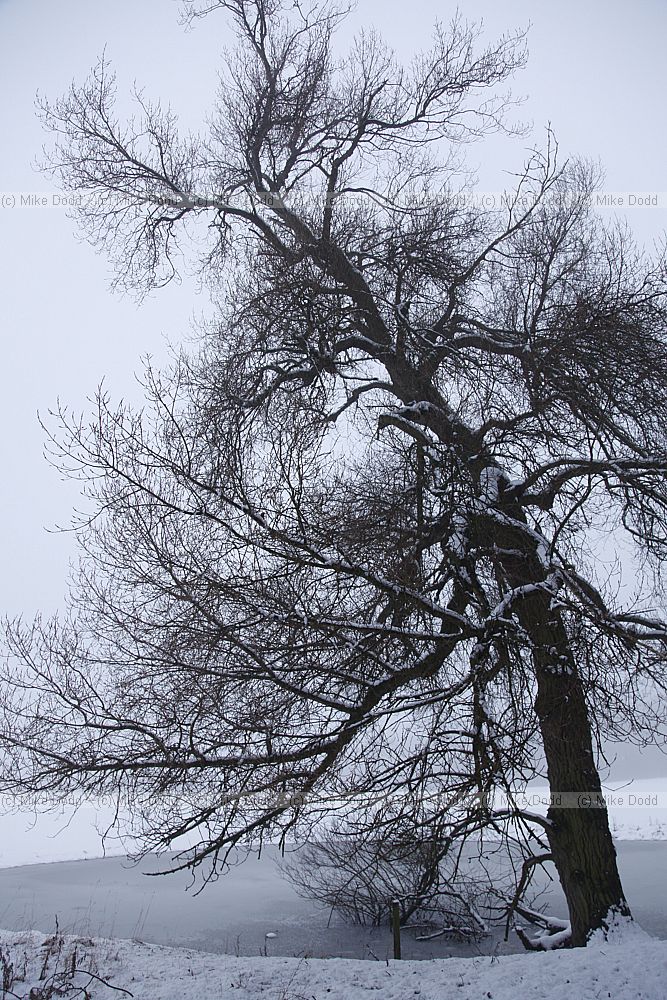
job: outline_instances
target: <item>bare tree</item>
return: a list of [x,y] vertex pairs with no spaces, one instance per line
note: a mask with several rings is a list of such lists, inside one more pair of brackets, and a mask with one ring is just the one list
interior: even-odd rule
[[[145,849],[185,845],[175,865],[222,860],[232,846],[317,823],[337,810],[361,823],[449,823],[452,834],[505,822],[521,826],[536,852],[525,860],[523,887],[537,863],[553,860],[569,906],[572,944],[581,945],[614,914],[629,918],[597,772],[602,737],[647,740],[660,734],[666,628],[660,614],[646,610],[666,543],[667,397],[664,260],[647,261],[621,228],[604,228],[590,207],[596,172],[581,162],[558,166],[554,140],[531,156],[511,195],[491,211],[474,202],[459,160],[462,144],[503,126],[506,99],[484,96],[523,63],[521,35],[478,51],[476,31],[458,19],[405,69],[373,34],[361,35],[348,57],[337,59],[331,38],[342,13],[324,4],[285,6],[278,0],[228,0],[185,6],[191,17],[224,10],[239,35],[205,139],[179,139],[173,114],[140,98],[139,117],[121,126],[113,112],[113,77],[101,62],[86,84],[42,111],[59,142],[51,164],[65,186],[82,193],[81,220],[91,239],[117,256],[120,282],[142,290],[171,278],[188,228],[205,244],[200,263],[223,305],[197,353],[163,376],[147,371],[147,410],[139,415],[100,396],[91,424],[63,413],[53,439],[58,465],[84,477],[93,502],[80,530],[84,554],[68,620],[9,627],[3,786],[37,794],[128,794]],[[635,542],[646,584],[644,595],[625,606],[600,569],[596,545],[612,527]],[[512,807],[512,788],[545,768],[555,799],[543,820]],[[494,792],[509,795],[510,808],[495,816]],[[391,808],[368,810],[379,793]]]
[[324,903],[350,923],[379,926],[390,923],[393,905],[398,902],[401,925],[413,928],[419,940],[431,940],[437,936],[448,935],[466,941],[478,941],[488,933],[490,909],[486,900],[495,902],[491,886],[485,885],[479,871],[469,868],[465,874],[460,870],[458,842],[447,835],[428,836],[422,828],[416,837],[413,827],[394,828],[388,837],[377,837],[371,826],[360,834],[343,823],[302,847],[294,854],[289,854],[281,869],[301,895]]

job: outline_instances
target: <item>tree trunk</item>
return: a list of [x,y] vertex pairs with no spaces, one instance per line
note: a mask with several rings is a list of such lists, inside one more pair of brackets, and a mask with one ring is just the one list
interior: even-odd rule
[[[424,418],[444,443],[456,447],[468,460],[470,470],[480,484],[483,473],[491,469],[496,478],[497,496],[491,501],[488,515],[483,515],[470,528],[483,549],[494,543],[500,571],[510,588],[525,588],[526,596],[516,602],[515,613],[531,641],[537,688],[535,708],[541,730],[552,802],[547,815],[552,824],[547,832],[551,851],[568,906],[572,930],[571,945],[584,946],[591,932],[604,927],[612,911],[632,919],[623,893],[607,813],[601,799],[601,784],[593,752],[591,726],[583,686],[560,613],[552,604],[555,595],[547,582],[548,570],[537,551],[539,539],[528,528],[524,510],[499,466],[487,464],[474,436],[464,424],[457,422],[432,384],[422,382],[407,367],[384,361],[402,400],[425,400],[435,406]],[[565,796],[566,806],[558,806],[559,796]]]
[[[606,807],[603,803],[601,784],[593,752],[591,724],[582,682],[559,611],[553,607],[553,594],[547,588],[529,589],[526,597],[517,604],[517,616],[532,642],[537,691],[535,706],[543,741],[551,799],[547,816],[551,824],[547,832],[550,848],[568,906],[571,928],[571,946],[584,946],[592,931],[607,928],[607,920],[614,913],[631,919],[631,913],[623,892]],[[546,571],[533,551],[520,560],[503,559],[503,568],[513,586],[545,583]]]

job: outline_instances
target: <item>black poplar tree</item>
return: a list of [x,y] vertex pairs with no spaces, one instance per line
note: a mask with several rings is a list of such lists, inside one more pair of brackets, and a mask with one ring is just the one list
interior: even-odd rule
[[[221,309],[196,352],[162,376],[146,371],[147,409],[140,415],[101,396],[90,424],[63,413],[53,440],[59,466],[84,477],[93,503],[80,528],[83,557],[68,619],[10,626],[3,746],[5,787],[54,794],[127,792],[146,849],[182,845],[181,836],[194,838],[175,864],[218,861],[229,847],[312,823],[339,810],[351,828],[384,836],[398,827],[446,839],[510,822],[537,846],[524,869],[553,860],[567,900],[575,946],[614,917],[629,918],[597,772],[602,737],[647,740],[660,734],[666,626],[640,599],[626,607],[605,582],[595,550],[611,527],[636,543],[647,588],[667,544],[667,370],[665,260],[647,261],[621,228],[604,227],[591,208],[596,172],[580,162],[558,166],[554,141],[532,154],[512,193],[493,209],[476,204],[457,158],[462,142],[503,127],[506,100],[488,95],[524,61],[521,35],[480,50],[476,31],[459,20],[436,32],[432,49],[403,69],[373,33],[360,36],[348,58],[336,59],[331,38],[342,15],[326,4],[288,5],[278,0],[227,0],[186,7],[191,19],[223,10],[238,34],[206,138],[179,137],[173,114],[142,99],[138,119],[122,125],[114,116],[114,80],[101,62],[86,84],[42,110],[59,142],[51,164],[66,188],[82,194],[80,220],[91,239],[115,255],[121,283],[148,289],[174,276],[188,222]],[[512,806],[512,788],[544,767],[553,793],[570,793],[541,820]],[[511,796],[508,810],[493,808],[498,788]]]

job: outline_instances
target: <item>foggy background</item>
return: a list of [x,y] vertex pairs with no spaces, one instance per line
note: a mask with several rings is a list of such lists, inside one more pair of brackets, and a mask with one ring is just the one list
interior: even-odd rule
[[[76,0],[0,0],[0,328],[2,332],[0,494],[1,553],[0,611],[10,615],[54,612],[63,606],[69,563],[76,555],[73,535],[52,532],[56,525],[67,526],[79,493],[42,459],[44,437],[36,412],[46,417],[59,398],[75,410],[86,410],[86,401],[103,379],[114,398],[141,399],[134,376],[143,355],[166,361],[168,342],[179,343],[190,333],[191,319],[207,311],[208,301],[190,277],[155,293],[141,304],[109,291],[111,265],[81,239],[63,207],[20,207],[20,194],[57,194],[53,181],[33,168],[49,138],[42,131],[33,107],[36,91],[54,100],[75,80],[82,81],[103,50],[118,74],[119,118],[131,110],[129,94],[134,82],[178,112],[184,129],[201,130],[213,102],[224,47],[234,42],[225,15],[211,15],[188,32],[178,23],[180,0],[117,0],[113,4]],[[478,169],[480,190],[497,191],[512,184],[511,174],[520,171],[529,146],[544,146],[546,124],[551,124],[559,141],[561,161],[570,153],[599,158],[606,172],[606,192],[658,194],[658,207],[629,208],[626,215],[638,239],[650,248],[667,227],[665,123],[667,7],[662,0],[643,0],[631,6],[606,0],[536,4],[530,0],[467,0],[462,10],[469,20],[483,19],[489,40],[508,30],[529,26],[529,63],[512,81],[512,94],[527,97],[513,117],[533,124],[532,133],[517,139],[493,138],[468,147],[469,163]],[[427,46],[435,17],[447,23],[455,6],[431,0],[361,0],[340,35],[339,45],[359,27],[373,25],[406,60],[419,48]],[[667,774],[667,760],[655,752],[640,759],[629,750],[620,754],[615,776]]]

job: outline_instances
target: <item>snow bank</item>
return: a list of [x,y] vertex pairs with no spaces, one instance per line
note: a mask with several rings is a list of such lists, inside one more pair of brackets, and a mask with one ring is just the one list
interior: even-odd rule
[[[55,861],[71,861],[83,859],[125,855],[132,845],[112,835],[102,841],[102,835],[112,824],[115,814],[115,807],[83,803],[77,811],[72,807],[59,808],[49,813],[39,813],[15,811],[10,800],[0,800],[0,868]],[[607,801],[612,833],[616,840],[667,840],[667,778],[638,779],[630,783],[615,783],[603,789]],[[532,786],[525,790],[522,805],[526,809],[545,816],[548,804],[548,788],[540,786]],[[507,803],[499,800],[497,807],[501,808]]]
[[[604,783],[602,791],[607,807],[612,835],[617,840],[667,840],[667,778],[635,779],[631,781]],[[526,812],[546,816],[550,798],[549,790],[546,786],[531,785],[516,795],[516,803]],[[507,808],[507,799],[499,795],[496,805],[499,809]],[[576,800],[576,795],[569,798]]]
[[123,843],[113,834],[107,836],[115,815],[114,807],[99,807],[84,803],[77,809],[70,806],[56,808],[50,812],[18,811],[11,807],[11,802],[0,799],[0,868],[6,868],[39,863],[81,860],[106,856],[120,856],[128,854],[128,845]]
[[64,968],[76,947],[76,966],[94,972],[98,979],[87,979],[85,970],[77,973],[79,983],[88,985],[92,1000],[108,1000],[126,995],[118,989],[129,991],[135,1000],[360,1000],[407,1000],[413,996],[423,1000],[598,1000],[664,1000],[667,977],[667,943],[641,938],[611,946],[596,942],[585,949],[489,958],[435,960],[428,962],[368,962],[339,959],[241,958],[174,949],[128,941],[66,939],[58,953],[43,935],[0,932],[0,950],[25,977],[11,987],[18,997],[26,996],[37,981],[47,948],[52,952],[46,974],[53,974],[59,960]]

